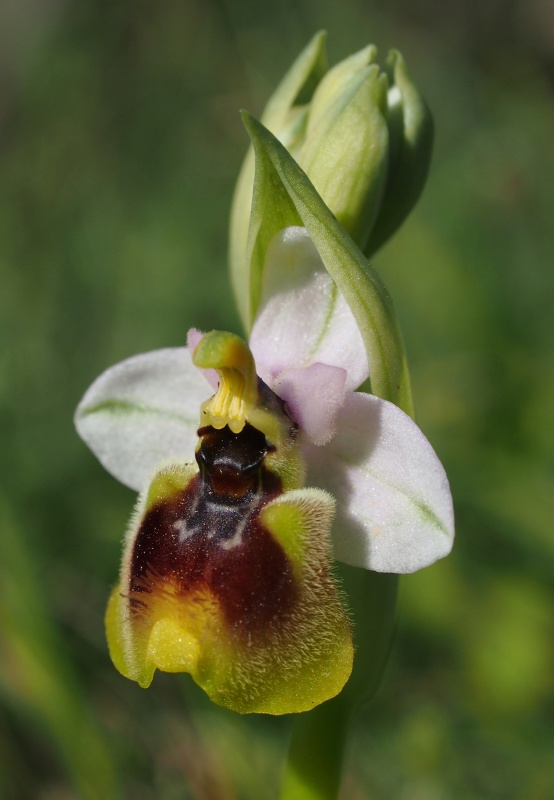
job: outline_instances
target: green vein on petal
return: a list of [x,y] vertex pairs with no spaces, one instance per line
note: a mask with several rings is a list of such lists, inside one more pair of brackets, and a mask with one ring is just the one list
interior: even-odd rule
[[334,311],[336,307],[338,298],[338,288],[333,280],[330,300],[328,305],[327,312],[317,339],[313,346],[309,355],[310,364],[313,359],[314,354],[316,353],[322,344],[326,336],[330,326]]
[[190,417],[170,411],[122,399],[109,399],[90,407],[81,410],[81,415],[86,416],[104,412],[119,416],[136,413],[157,416],[179,422],[189,426],[196,424],[196,420]]
[[412,498],[408,495],[404,494],[404,496],[408,498],[419,511],[421,516],[427,520],[445,536],[450,536],[449,532],[430,507]]
[[[443,523],[435,513],[430,506],[416,499],[401,489],[394,483],[384,478],[377,472],[366,465],[363,469],[364,473],[371,476],[377,483],[384,485],[409,501],[418,511],[420,516],[428,520],[434,527],[439,529],[445,536],[450,536],[449,532]],[[361,471],[359,466],[350,462],[341,455],[335,454],[337,459],[348,468]]]

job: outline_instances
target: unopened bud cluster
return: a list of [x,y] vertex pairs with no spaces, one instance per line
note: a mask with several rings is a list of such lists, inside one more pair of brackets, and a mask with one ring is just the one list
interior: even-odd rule
[[[371,45],[350,56],[329,70],[326,65],[325,34],[318,34],[300,55],[283,79],[267,105],[261,121],[282,142],[305,173],[337,220],[368,258],[393,234],[409,213],[422,191],[429,169],[433,136],[432,118],[424,101],[411,79],[402,56],[396,51],[391,51],[383,68],[377,62],[377,49]],[[240,271],[246,249],[254,173],[254,156],[249,152],[238,181],[233,208],[231,230],[231,267]]]

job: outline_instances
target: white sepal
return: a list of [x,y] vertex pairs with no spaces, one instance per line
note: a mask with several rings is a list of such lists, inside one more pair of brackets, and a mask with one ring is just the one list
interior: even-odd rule
[[277,234],[269,245],[264,265],[261,303],[250,339],[250,346],[261,376],[268,382],[284,369],[305,367],[318,362],[347,370],[346,391],[351,391],[359,387],[369,375],[367,354],[355,319],[347,303],[327,271],[306,229],[301,227],[288,227]]
[[200,404],[214,392],[203,376],[193,365],[187,348],[168,348],[135,356],[111,367],[98,377],[86,392],[76,411],[75,422],[79,434],[107,470],[122,483],[137,491],[142,490],[154,471],[169,462],[181,463],[192,460],[196,444]]
[[445,472],[431,445],[414,422],[395,405],[368,394],[358,393],[348,396],[338,416],[336,434],[326,448],[304,447],[308,463],[308,485],[317,485],[329,491],[337,500],[337,514],[333,532],[335,557],[344,563],[380,572],[410,573],[429,565],[451,551],[454,534],[454,520],[451,493]]

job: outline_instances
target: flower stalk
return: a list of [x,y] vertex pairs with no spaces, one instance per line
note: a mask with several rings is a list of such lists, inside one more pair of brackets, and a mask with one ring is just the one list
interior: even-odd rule
[[339,791],[350,731],[356,724],[360,711],[373,697],[378,688],[389,654],[395,626],[395,614],[399,575],[362,571],[341,565],[341,576],[353,611],[356,653],[352,675],[341,694],[309,713],[295,718],[287,761],[285,766],[279,800],[335,800]]

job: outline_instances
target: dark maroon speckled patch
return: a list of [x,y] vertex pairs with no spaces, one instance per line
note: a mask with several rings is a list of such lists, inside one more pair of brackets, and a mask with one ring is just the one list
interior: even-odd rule
[[149,509],[143,518],[134,544],[129,582],[131,607],[147,615],[148,604],[147,595],[168,579],[185,598],[205,589],[216,598],[227,621],[236,633],[261,632],[284,621],[294,604],[297,592],[290,563],[281,546],[260,523],[259,515],[263,505],[283,492],[280,480],[263,466],[263,461],[270,449],[263,434],[247,424],[241,433],[233,434],[228,427],[218,431],[208,426],[200,430],[201,444],[196,457],[201,471],[180,494]]

